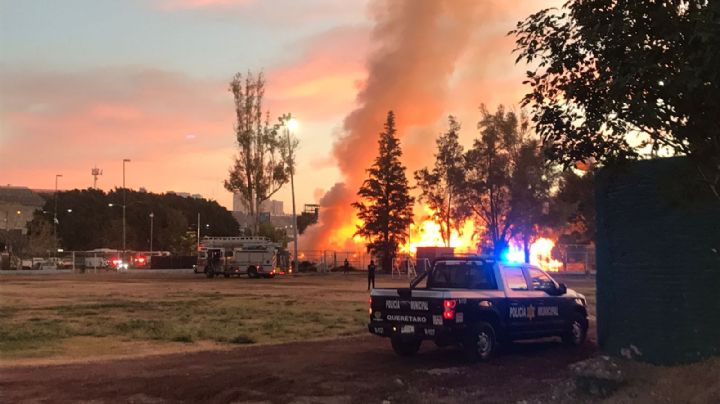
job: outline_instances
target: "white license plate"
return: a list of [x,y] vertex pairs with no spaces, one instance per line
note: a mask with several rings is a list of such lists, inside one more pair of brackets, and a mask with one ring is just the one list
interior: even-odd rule
[[401,333],[404,334],[410,334],[415,332],[415,330],[414,325],[403,325],[401,328]]

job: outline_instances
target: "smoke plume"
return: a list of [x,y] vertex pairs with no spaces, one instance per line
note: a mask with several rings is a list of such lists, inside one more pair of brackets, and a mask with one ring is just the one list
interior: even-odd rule
[[[320,216],[318,224],[309,228],[299,242],[302,249],[358,249],[351,239],[355,226],[355,213],[350,204],[357,199],[356,193],[366,176],[365,170],[370,166],[377,152],[377,140],[387,113],[391,109],[396,112],[398,132],[401,142],[410,128],[434,124],[446,114],[445,107],[449,84],[457,63],[466,49],[474,28],[478,25],[484,2],[473,0],[385,0],[372,3],[370,10],[375,23],[371,36],[373,47],[367,60],[368,78],[357,97],[358,107],[344,119],[344,133],[334,145],[334,155],[345,181],[332,187],[320,201]],[[433,155],[429,149],[434,143],[434,132],[422,145],[423,153],[408,152],[404,143],[404,157],[422,154],[429,157]]]

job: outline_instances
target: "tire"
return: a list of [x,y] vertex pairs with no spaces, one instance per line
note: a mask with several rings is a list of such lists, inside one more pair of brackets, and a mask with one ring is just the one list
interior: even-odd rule
[[251,266],[249,267],[248,268],[248,277],[253,279],[259,277],[256,267],[252,266]]
[[571,317],[566,333],[561,336],[563,343],[569,346],[578,346],[582,345],[585,341],[587,336],[588,325],[588,321],[581,315],[578,313]]
[[393,336],[391,339],[391,344],[393,349],[397,355],[405,357],[414,356],[418,352],[421,345],[422,341],[421,339],[405,339],[398,337]]
[[214,268],[211,266],[209,266],[205,268],[205,273],[207,278],[214,278],[215,274]]
[[228,272],[224,272],[223,274],[225,278],[230,278],[230,273]]
[[484,322],[480,322],[469,328],[468,332],[463,341],[463,346],[467,359],[472,362],[480,362],[489,360],[494,355],[497,350],[497,341],[496,332],[492,325]]

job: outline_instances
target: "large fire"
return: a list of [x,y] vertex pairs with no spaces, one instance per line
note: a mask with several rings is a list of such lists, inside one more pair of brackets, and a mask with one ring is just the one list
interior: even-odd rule
[[[428,207],[424,205],[425,219],[417,224],[412,224],[410,228],[408,242],[400,246],[400,252],[412,255],[416,254],[418,247],[446,246],[442,236],[440,225],[431,219],[433,211]],[[473,220],[469,219],[464,221],[460,227],[460,231],[454,228],[451,230],[450,247],[454,248],[456,252],[465,253],[474,253],[478,252],[478,245],[477,236],[482,233],[483,227],[478,228]]]
[[[409,233],[409,240],[399,248],[401,253],[415,256],[418,247],[434,247],[445,246],[441,231],[441,225],[432,220],[433,212],[428,206],[423,206],[423,213],[422,220],[411,225]],[[480,253],[479,242],[481,236],[485,230],[484,226],[476,224],[474,220],[466,219],[458,229],[452,226],[450,241],[450,246],[458,253]],[[555,242],[549,238],[541,237],[532,242],[530,246],[530,263],[550,272],[556,272],[560,270],[563,264],[552,257],[552,251],[555,246]],[[362,226],[362,222],[356,218],[354,224],[342,227],[336,230],[329,241],[333,244],[348,246],[348,241],[359,249],[363,249],[366,241],[360,236],[354,235],[358,226]],[[509,262],[524,262],[524,253],[521,245],[511,240],[509,247],[502,259]]]
[[[530,263],[539,267],[548,272],[558,272],[563,266],[562,262],[555,260],[552,256],[552,251],[555,246],[555,242],[548,238],[541,237],[530,244]],[[503,258],[505,260],[512,262],[524,262],[524,254],[523,247],[519,244],[511,241],[508,249]]]

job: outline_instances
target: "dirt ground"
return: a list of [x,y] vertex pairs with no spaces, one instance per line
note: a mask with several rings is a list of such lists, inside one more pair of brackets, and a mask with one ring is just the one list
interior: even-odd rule
[[[426,342],[417,358],[398,358],[391,349],[388,340],[368,335],[364,323],[367,306],[366,279],[360,274],[311,275],[260,281],[243,279],[208,279],[189,273],[128,273],[123,274],[8,276],[0,278],[0,307],[21,325],[54,308],[63,307],[61,320],[77,321],[76,316],[88,317],[90,304],[94,311],[130,310],[147,317],[149,309],[134,303],[163,301],[163,306],[151,306],[154,313],[177,300],[204,303],[206,298],[234,300],[253,298],[276,310],[284,310],[283,302],[305,302],[305,309],[319,312],[318,319],[325,318],[324,307],[345,313],[354,318],[341,330],[330,328],[305,332],[299,331],[289,337],[264,339],[240,346],[224,341],[210,341],[198,337],[186,342],[162,339],[163,334],[145,334],[94,336],[64,335],[55,349],[47,351],[31,346],[14,356],[4,356],[0,365],[0,402],[283,402],[419,402],[503,402],[551,398],[553,386],[568,378],[568,365],[595,354],[594,340],[579,349],[569,349],[554,340],[513,344],[489,364],[468,365],[459,350],[451,348],[440,349]],[[586,278],[561,279],[588,296],[589,303],[594,304],[594,281]],[[407,281],[380,276],[377,287],[406,285]]]
[[[586,395],[576,388],[568,365],[598,355],[595,343],[595,280],[583,277],[556,277],[587,296],[591,318],[590,340],[582,348],[570,349],[552,339],[508,345],[488,363],[469,365],[457,348],[438,348],[426,341],[417,357],[401,358],[392,353],[388,340],[366,334],[367,292],[363,274],[308,275],[267,280],[209,279],[190,273],[137,273],[84,275],[0,275],[0,403],[63,403],[72,402],[103,403],[243,402],[248,403],[472,403],[477,402],[554,403],[720,403],[720,358],[682,367],[660,367],[618,360],[627,380],[611,397],[601,398]],[[408,281],[379,276],[377,287],[406,285]],[[139,318],[151,318],[150,328],[127,328],[127,315],[136,326]],[[245,337],[238,345],[237,331]],[[52,324],[53,332],[42,330]]]

